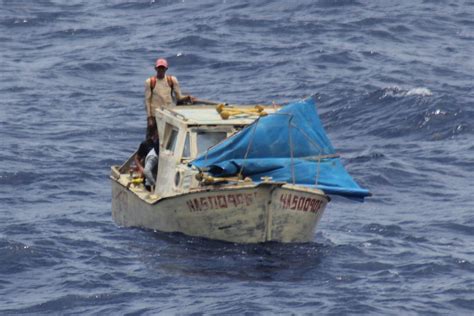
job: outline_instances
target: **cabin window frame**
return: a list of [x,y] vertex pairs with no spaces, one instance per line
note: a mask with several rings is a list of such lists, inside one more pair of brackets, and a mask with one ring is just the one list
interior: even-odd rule
[[192,159],[193,155],[192,154],[191,137],[191,133],[189,132],[185,132],[184,139],[183,151],[182,152],[181,159],[187,160]]
[[[236,130],[232,127],[227,127],[222,126],[216,127],[217,126],[204,127],[195,127],[190,130],[191,150],[193,157],[194,158],[201,154],[205,153],[208,149],[216,145],[231,135],[235,133]],[[207,133],[211,134],[218,133],[225,133],[224,137],[209,147],[206,147],[203,151],[199,152],[199,146],[198,144],[200,140],[198,135],[201,133]]]
[[171,152],[174,154],[177,148],[179,135],[179,128],[176,126],[167,122],[165,124],[165,134],[164,145],[163,147],[165,151]]

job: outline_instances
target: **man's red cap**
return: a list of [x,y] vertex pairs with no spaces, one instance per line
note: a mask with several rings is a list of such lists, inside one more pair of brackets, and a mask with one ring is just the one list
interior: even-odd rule
[[166,68],[168,68],[168,64],[166,60],[167,59],[159,58],[161,59],[157,59],[155,64],[155,68],[157,68],[161,66],[162,66]]

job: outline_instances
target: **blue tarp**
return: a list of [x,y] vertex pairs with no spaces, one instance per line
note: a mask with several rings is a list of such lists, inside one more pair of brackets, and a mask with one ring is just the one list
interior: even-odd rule
[[363,198],[370,195],[369,191],[360,187],[345,170],[339,158],[335,157],[322,159],[318,162],[318,156],[330,156],[336,153],[324,130],[318,115],[316,105],[313,97],[301,101],[289,104],[277,112],[260,118],[231,137],[214,146],[190,163],[196,167],[208,169],[210,174],[216,177],[234,176],[242,172],[243,177],[250,177],[255,182],[262,182],[261,177],[265,176],[272,177],[273,181],[293,183],[306,186],[314,187],[317,179],[317,187],[328,194],[335,194],[353,198]]

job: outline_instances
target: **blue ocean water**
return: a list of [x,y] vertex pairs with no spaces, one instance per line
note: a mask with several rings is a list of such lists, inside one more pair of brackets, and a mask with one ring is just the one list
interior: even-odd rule
[[[474,0],[367,1],[363,0],[236,1],[216,0],[89,1],[81,0],[0,0],[0,314],[137,314],[304,314],[471,315],[474,310],[474,103]],[[184,91],[205,99],[241,103],[285,103],[318,93],[320,114],[329,136],[353,177],[375,194],[363,204],[335,197],[328,207],[312,243],[241,245],[144,230],[118,228],[111,219],[111,189],[108,177],[110,165],[121,163],[135,149],[144,135],[145,115],[143,101],[144,80],[153,73],[153,61],[159,57],[169,58],[170,72],[178,77]]]

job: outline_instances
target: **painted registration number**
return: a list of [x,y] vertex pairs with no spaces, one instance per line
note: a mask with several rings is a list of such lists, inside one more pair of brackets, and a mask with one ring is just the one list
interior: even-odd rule
[[254,194],[250,193],[228,193],[230,194],[225,194],[204,196],[199,198],[189,199],[186,203],[190,212],[196,212],[212,210],[219,209],[224,209],[243,206],[248,206],[254,203]]
[[321,208],[324,204],[324,201],[316,198],[307,197],[303,196],[299,196],[295,194],[281,194],[279,202],[280,209],[287,209],[299,211],[317,213]]

